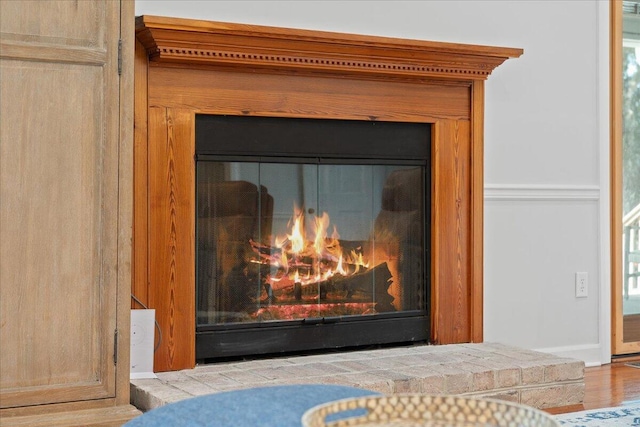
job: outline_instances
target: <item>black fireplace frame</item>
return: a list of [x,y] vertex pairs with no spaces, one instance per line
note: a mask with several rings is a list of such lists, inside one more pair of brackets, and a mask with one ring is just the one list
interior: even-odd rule
[[[419,165],[425,168],[423,188],[425,192],[423,200],[424,229],[424,274],[422,310],[409,310],[371,315],[335,317],[322,317],[277,321],[196,325],[196,361],[207,362],[237,357],[260,356],[364,347],[368,346],[428,342],[430,335],[430,271],[431,129],[430,123],[382,122],[344,120],[195,114],[196,161],[217,160],[333,164],[370,164]],[[306,144],[295,144],[302,138]]]

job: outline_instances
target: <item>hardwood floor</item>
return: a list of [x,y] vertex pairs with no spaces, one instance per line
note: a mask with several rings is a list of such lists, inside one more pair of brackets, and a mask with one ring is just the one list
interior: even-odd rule
[[574,405],[565,407],[548,409],[546,411],[553,414],[557,414],[617,406],[625,402],[636,400],[640,400],[640,368],[631,367],[626,365],[627,362],[614,362],[614,363],[597,367],[590,367],[585,369],[585,396],[583,405]]

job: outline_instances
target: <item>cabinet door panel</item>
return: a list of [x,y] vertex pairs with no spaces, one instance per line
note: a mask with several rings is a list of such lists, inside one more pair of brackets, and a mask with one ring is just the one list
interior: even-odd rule
[[[115,396],[114,336],[116,328],[118,173],[118,95],[117,48],[119,29],[119,2],[107,1],[83,2],[59,1],[35,2],[2,2],[0,13],[3,49],[0,66],[3,81],[0,97],[1,130],[0,136],[0,340],[3,349],[0,355],[0,404],[3,408],[109,397]],[[46,53],[49,49],[64,53],[57,62]]]

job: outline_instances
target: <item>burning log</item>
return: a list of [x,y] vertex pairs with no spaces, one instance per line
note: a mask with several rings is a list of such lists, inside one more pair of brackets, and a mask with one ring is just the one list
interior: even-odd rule
[[288,303],[303,304],[326,302],[355,302],[375,305],[375,311],[390,311],[394,309],[391,303],[394,299],[389,293],[393,275],[387,262],[390,258],[380,259],[370,268],[372,252],[371,242],[340,240],[336,227],[330,237],[328,233],[329,217],[327,213],[313,219],[314,227],[307,238],[304,209],[297,209],[294,205],[291,232],[273,237],[271,244],[249,240],[255,258],[247,260],[259,269],[263,286],[267,291],[267,298],[262,295],[261,300],[280,305]]
[[325,302],[329,300],[337,302],[342,299],[349,301],[355,299],[362,301],[367,301],[375,303],[376,312],[394,311],[392,303],[393,298],[388,292],[392,276],[386,263],[382,263],[371,269],[349,276],[336,275],[326,280],[313,283],[303,284],[297,282],[293,285],[274,290],[274,295],[284,300],[292,298],[299,302],[306,296],[311,297],[311,302]]
[[[281,263],[283,259],[283,255],[288,252],[282,247],[267,245],[250,240],[251,249],[260,257],[261,262],[268,264]],[[311,266],[318,258],[317,254],[313,250],[313,248],[307,248],[303,251],[295,254],[295,262],[301,265],[307,265]],[[327,250],[322,259],[323,262],[338,262],[340,257],[331,252],[335,248],[331,246],[326,246]]]
[[250,239],[249,242],[253,251],[261,258],[271,262],[278,258],[280,258],[282,253],[282,249],[268,245],[263,244]]
[[[362,257],[363,251],[361,242],[346,242],[350,250],[344,258],[342,254],[342,250],[338,244],[336,254],[326,251],[320,255],[309,248],[302,252],[293,254],[283,248],[264,244],[250,240],[252,251],[259,256],[249,261],[253,263],[270,266],[273,272],[273,277],[277,282],[288,274],[292,280],[295,273],[303,277],[307,277],[306,282],[316,282],[320,280],[310,278],[323,275],[328,272],[332,275],[338,273],[344,275],[349,275],[365,271],[367,267],[363,264]],[[294,282],[286,281],[283,286],[291,286]],[[274,287],[279,287],[276,283]]]

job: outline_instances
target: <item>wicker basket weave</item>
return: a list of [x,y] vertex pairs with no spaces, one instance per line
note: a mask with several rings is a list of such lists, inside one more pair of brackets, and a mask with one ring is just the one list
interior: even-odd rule
[[386,396],[372,396],[339,400],[316,406],[308,410],[302,417],[303,427],[348,427],[352,426],[365,427],[445,427],[559,427],[559,423],[550,415],[537,409],[523,405],[500,400],[455,396],[438,396],[419,394],[401,394]]

